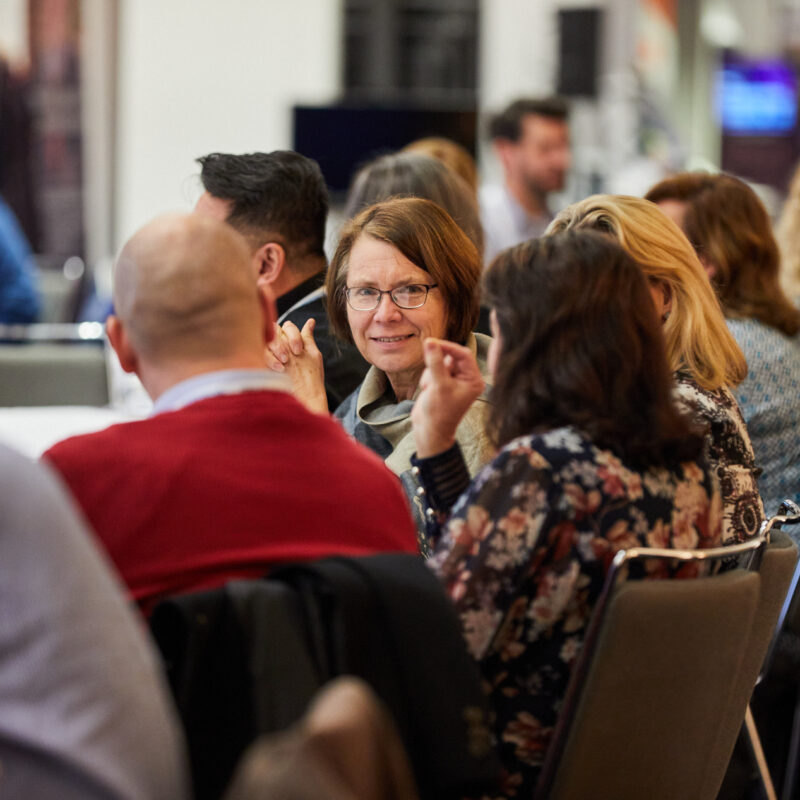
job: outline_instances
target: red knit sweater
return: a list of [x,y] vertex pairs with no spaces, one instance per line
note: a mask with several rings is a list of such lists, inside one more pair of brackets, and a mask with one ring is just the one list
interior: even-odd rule
[[60,472],[136,600],[147,612],[159,598],[178,592],[216,587],[231,578],[260,576],[274,563],[316,558],[335,554],[356,555],[387,551],[417,552],[415,531],[399,481],[372,452],[352,441],[334,420],[310,413],[288,394],[278,391],[255,391],[209,398],[144,420],[116,425],[97,433],[70,438],[54,446],[43,456]]

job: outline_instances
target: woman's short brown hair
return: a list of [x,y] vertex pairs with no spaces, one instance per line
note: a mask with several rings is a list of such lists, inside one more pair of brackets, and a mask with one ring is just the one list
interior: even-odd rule
[[756,194],[747,184],[731,175],[686,172],[663,180],[650,189],[645,198],[657,204],[665,200],[677,200],[686,204],[682,228],[701,259],[707,261],[715,270],[712,281],[726,316],[737,318],[753,318],[792,337],[800,330],[800,312],[785,295],[780,284],[778,248],[767,211]]
[[326,277],[327,310],[333,331],[345,341],[353,341],[347,317],[345,292],[350,253],[357,239],[364,235],[391,245],[418,267],[430,273],[443,297],[447,315],[446,335],[448,339],[463,344],[478,321],[481,264],[477,249],[462,230],[443,209],[433,202],[419,198],[400,198],[378,203],[365,209],[345,225]]

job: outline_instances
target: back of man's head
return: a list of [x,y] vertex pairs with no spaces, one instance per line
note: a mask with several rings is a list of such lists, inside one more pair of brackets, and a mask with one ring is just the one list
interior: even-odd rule
[[125,245],[115,265],[113,296],[116,316],[122,325],[138,362],[164,369],[177,365],[223,362],[244,352],[258,356],[264,350],[264,324],[262,300],[252,272],[248,248],[241,235],[224,223],[197,215],[185,214],[158,217],[138,231]]
[[229,202],[228,222],[247,238],[253,250],[259,247],[270,237],[275,237],[284,248],[290,261],[298,261],[310,256],[324,258],[325,228],[329,202],[325,181],[317,162],[293,151],[275,151],[268,153],[234,154],[212,153],[197,160],[201,167],[201,182],[211,196]]
[[540,99],[532,98],[522,98],[515,101],[490,119],[488,127],[490,140],[505,139],[515,142],[519,140],[522,133],[522,121],[526,115],[539,116],[554,120],[566,122],[568,118],[569,110],[567,102],[558,96]]

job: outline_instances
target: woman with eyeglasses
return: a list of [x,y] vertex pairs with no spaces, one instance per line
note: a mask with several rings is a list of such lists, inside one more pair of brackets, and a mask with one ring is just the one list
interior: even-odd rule
[[[326,278],[327,307],[332,329],[341,338],[354,344],[371,366],[361,386],[334,411],[344,428],[358,441],[375,451],[401,479],[421,533],[425,530],[424,504],[410,459],[415,447],[410,415],[424,367],[423,342],[430,337],[452,341],[468,348],[475,356],[487,383],[492,382],[485,365],[491,338],[472,332],[478,318],[481,260],[475,245],[443,209],[431,201],[418,198],[399,198],[372,205],[345,224]],[[493,449],[486,434],[488,403],[486,389],[478,395],[458,426],[457,435],[470,475],[474,473],[492,457]],[[309,332],[286,326],[272,349],[274,354],[285,359],[290,373],[296,356],[314,348]],[[292,373],[296,393],[315,411],[327,410],[319,372],[312,366],[303,387]]]

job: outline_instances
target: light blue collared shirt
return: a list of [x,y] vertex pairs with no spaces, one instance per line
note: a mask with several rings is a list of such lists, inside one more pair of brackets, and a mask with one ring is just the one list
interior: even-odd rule
[[235,370],[223,370],[206,373],[181,381],[168,389],[154,403],[151,416],[180,409],[200,400],[220,395],[238,394],[242,392],[264,390],[291,391],[291,384],[287,376],[264,369],[237,369]]

